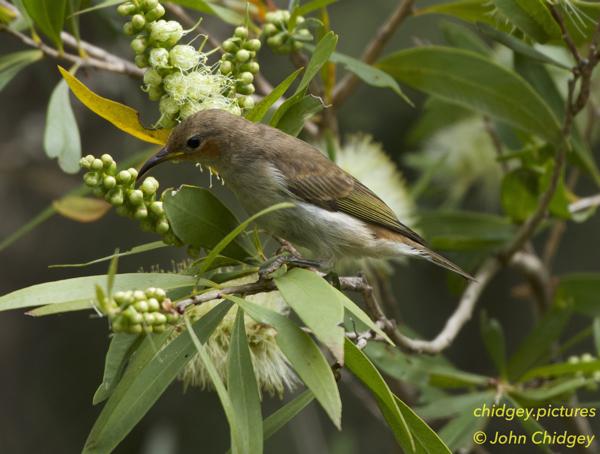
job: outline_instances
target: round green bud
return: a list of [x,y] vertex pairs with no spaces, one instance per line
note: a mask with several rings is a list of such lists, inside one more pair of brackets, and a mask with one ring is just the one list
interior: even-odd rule
[[152,101],[159,101],[162,96],[164,95],[164,91],[161,86],[150,86],[147,91],[149,99]]
[[134,57],[134,62],[136,66],[140,68],[144,68],[148,66],[149,62],[148,63],[148,59],[145,55],[139,54]]
[[242,50],[238,50],[236,54],[236,60],[240,62],[245,62],[249,60],[250,58],[250,52],[244,49],[240,49]]
[[99,184],[99,180],[98,176],[96,172],[88,172],[84,175],[83,179],[86,185],[93,187],[98,185]]
[[154,293],[155,298],[157,298],[159,302],[161,302],[165,299],[167,295],[164,289],[160,288],[156,288],[156,289]]
[[146,21],[150,23],[155,21],[165,15],[165,8],[161,5],[159,4],[154,8],[148,11],[145,15]]
[[128,217],[130,214],[129,209],[124,205],[112,204],[116,206],[116,210],[117,214],[124,217]]
[[84,157],[79,160],[79,165],[80,167],[85,169],[89,169],[91,164],[85,157]]
[[147,312],[143,314],[144,323],[145,323],[148,325],[152,325],[154,324],[156,319],[155,317],[155,313],[153,313]]
[[305,19],[304,16],[300,16],[300,15],[296,17],[296,24],[301,25],[299,24],[303,24],[305,23]]
[[146,207],[145,206],[141,206],[135,211],[134,218],[137,220],[142,220],[147,218],[148,216],[148,211]]
[[247,71],[253,74],[255,74],[259,72],[260,68],[259,64],[257,62],[251,61],[253,62],[248,62],[241,66],[241,70],[243,71]]
[[143,204],[143,193],[141,190],[135,189],[134,190],[130,190],[128,194],[128,198],[129,202],[133,205],[139,205]]
[[238,80],[239,82],[244,85],[249,84],[253,82],[254,78],[253,74],[250,72],[243,72],[239,75]]
[[115,161],[114,160],[110,154],[104,153],[100,158],[105,168],[109,168]]
[[247,85],[243,85],[236,88],[237,93],[244,95],[250,95],[254,93],[255,89],[253,85],[251,84],[245,84]]
[[248,50],[256,52],[260,50],[261,46],[261,41],[258,39],[252,39],[248,41],[244,44],[244,48]]
[[129,168],[127,171],[130,175],[133,180],[135,180],[136,179],[138,175],[138,171],[134,168]]
[[161,84],[162,82],[162,78],[158,71],[154,69],[147,69],[144,73],[143,79],[145,84],[152,86],[157,86]]
[[165,68],[169,66],[169,52],[166,48],[158,47],[160,48],[155,48],[150,51],[149,58],[149,62],[152,67],[157,68]]
[[160,45],[171,47],[176,44],[183,35],[183,27],[176,21],[166,21],[161,19],[155,22],[152,22],[150,26],[150,41]]
[[584,362],[591,362],[594,360],[594,356],[589,353],[585,353],[581,355],[581,361]]
[[158,325],[163,325],[167,323],[167,319],[166,315],[160,312],[156,312],[154,315],[155,315],[155,324]]
[[94,170],[102,170],[104,165],[101,159],[96,158],[96,159],[93,160],[91,164],[91,168]]
[[149,208],[152,213],[157,216],[162,216],[164,213],[163,202],[159,201],[155,201],[150,204]]
[[149,287],[144,291],[146,295],[148,298],[152,298],[155,296],[156,288],[154,287]]
[[161,333],[165,332],[166,328],[164,325],[157,325],[153,327],[153,332],[156,333]]
[[143,319],[143,318],[142,314],[137,311],[133,306],[129,306],[123,313],[124,317],[132,324],[137,324],[142,323]]
[[167,322],[171,324],[172,324],[176,323],[179,319],[179,314],[175,313],[169,313],[165,316],[167,317]]
[[122,291],[119,291],[115,293],[113,297],[115,301],[118,305],[121,305],[125,303],[127,299],[127,297],[126,293]]
[[148,312],[149,308],[149,305],[147,301],[146,300],[142,300],[136,302],[133,307],[140,313],[143,313]]
[[290,20],[291,16],[290,12],[286,10],[279,10],[279,12],[281,16],[281,20],[285,21],[286,22]]
[[124,201],[124,197],[123,192],[121,188],[112,189],[114,190],[109,193],[109,202],[114,206],[119,206],[123,205]]
[[141,290],[135,290],[132,295],[133,299],[136,301],[144,301],[146,298],[145,292]]
[[146,38],[142,36],[139,36],[132,40],[130,45],[133,51],[137,54],[141,54],[146,51],[147,46],[147,42]]
[[301,49],[305,46],[304,45],[303,43],[299,41],[293,40],[292,43],[292,47],[294,51],[296,51]]
[[231,62],[229,61],[221,61],[220,66],[220,72],[225,75],[227,75],[231,73],[233,69],[233,66]]
[[143,332],[143,328],[141,324],[136,324],[132,325],[129,325],[126,330],[129,334],[140,334]]
[[116,181],[115,177],[108,175],[109,176],[105,176],[102,183],[103,183],[103,186],[107,189],[111,189],[115,187],[117,182]]
[[245,109],[251,109],[253,108],[255,104],[254,100],[252,96],[246,96],[240,99],[240,106]]
[[112,323],[111,327],[112,327],[113,332],[123,332],[127,330],[128,326],[123,318],[124,317],[117,317]]
[[157,0],[142,0],[141,5],[141,6],[144,10],[148,11],[155,8],[159,5],[159,1]]
[[149,298],[148,301],[149,311],[152,312],[156,312],[160,310],[160,305],[159,301],[155,298]]
[[283,43],[284,37],[282,33],[272,36],[267,39],[267,44],[272,48],[279,48]]
[[184,71],[188,71],[197,65],[199,61],[199,55],[197,51],[193,46],[189,45],[176,45],[171,49],[169,53],[169,57],[171,65]]
[[237,26],[234,32],[234,36],[235,36],[242,39],[246,39],[248,36],[248,30],[246,27],[242,26]]
[[126,170],[122,170],[117,174],[116,178],[118,183],[121,184],[125,184],[129,183],[132,179],[132,178],[131,174],[127,171]]
[[117,10],[118,14],[122,16],[126,16],[134,14],[137,12],[137,6],[130,2],[126,2],[118,6]]
[[140,14],[136,14],[132,16],[131,23],[133,30],[137,32],[143,29],[146,24],[146,21],[144,15]]
[[156,232],[161,235],[163,235],[167,233],[170,229],[170,226],[167,220],[162,220],[156,224]]
[[231,53],[233,53],[238,49],[238,45],[234,39],[229,38],[222,43],[222,47],[224,51]]
[[153,327],[149,325],[144,324],[143,326],[142,324],[143,331],[144,333],[149,334],[153,333]]
[[313,37],[310,31],[309,30],[304,28],[297,31],[296,34],[298,38],[298,39],[305,40],[312,40]]
[[271,24],[279,20],[280,20],[280,18],[279,11],[270,11],[266,13],[265,18],[266,21]]
[[155,178],[150,176],[150,177],[145,178],[140,188],[144,194],[149,195],[155,194],[159,187],[159,183]]
[[122,31],[123,29],[124,34],[129,35],[129,36],[134,34],[135,32],[134,28],[131,22],[126,22],[123,26]]
[[263,34],[268,37],[276,33],[278,30],[277,26],[274,24],[269,22],[265,24],[263,28]]

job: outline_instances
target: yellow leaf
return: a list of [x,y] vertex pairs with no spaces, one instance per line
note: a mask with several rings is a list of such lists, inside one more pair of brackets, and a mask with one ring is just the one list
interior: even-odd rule
[[58,213],[67,218],[80,222],[92,222],[97,220],[104,216],[108,212],[111,207],[112,206],[103,200],[76,196],[67,196],[60,199],[53,201],[53,206],[57,211]]
[[116,127],[141,140],[155,144],[164,145],[167,141],[171,129],[147,129],[139,122],[139,113],[135,110],[125,105],[100,96],[92,91],[69,72],[61,66],[57,66],[60,72],[74,94],[83,104],[98,115],[112,123]]

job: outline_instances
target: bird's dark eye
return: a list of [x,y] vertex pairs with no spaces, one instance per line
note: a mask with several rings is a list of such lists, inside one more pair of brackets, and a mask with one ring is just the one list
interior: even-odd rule
[[198,148],[200,145],[201,141],[199,137],[195,136],[193,136],[187,140],[187,146],[192,149]]

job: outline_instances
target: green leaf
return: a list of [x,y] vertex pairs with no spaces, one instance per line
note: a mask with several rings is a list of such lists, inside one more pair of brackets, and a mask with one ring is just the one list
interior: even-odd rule
[[486,312],[481,312],[480,325],[482,338],[487,351],[497,369],[502,377],[506,377],[506,344],[503,330],[498,320],[488,317]]
[[276,343],[290,362],[295,371],[306,385],[314,394],[316,398],[337,428],[341,426],[341,401],[334,376],[324,356],[311,338],[294,323],[286,317],[270,310],[234,296],[227,295],[226,298],[236,303],[250,316],[258,322],[273,326],[277,330]]
[[169,246],[162,241],[157,241],[146,243],[136,246],[132,248],[128,251],[118,253],[103,257],[90,261],[82,263],[74,264],[66,264],[50,265],[49,268],[61,268],[80,267],[84,267],[103,262],[111,260],[115,256],[120,258],[126,256],[133,255],[150,251],[166,247]]
[[396,396],[395,397],[396,403],[405,420],[416,443],[417,447],[417,452],[429,454],[438,454],[445,453],[450,454],[451,452],[434,430],[433,430],[406,404]]
[[473,409],[484,404],[491,405],[494,400],[493,396],[486,401],[475,402],[473,407],[469,408],[445,425],[438,433],[441,438],[452,452],[469,452],[473,442],[473,437],[475,433],[483,429],[486,425],[488,421],[488,417],[477,417],[473,415]]
[[79,172],[79,161],[81,157],[81,143],[79,131],[75,117],[72,110],[69,95],[69,89],[65,80],[61,80],[56,86],[50,97],[46,117],[46,124],[44,134],[44,148],[46,153],[49,158],[58,158],[58,162],[60,167],[64,172],[73,174]]
[[[95,275],[43,283],[20,289],[0,297],[0,311],[10,310],[51,304],[79,302],[83,304],[90,304],[95,300],[94,285],[104,286],[106,282],[106,275]],[[114,287],[115,291],[135,289],[141,289],[149,287],[160,287],[166,290],[170,290],[194,285],[195,277],[168,273],[127,273],[116,275]]]
[[226,23],[233,25],[240,25],[244,23],[244,17],[230,8],[224,7],[210,1],[202,0],[173,0],[173,3],[196,10],[203,13],[214,15]]
[[565,398],[566,395],[571,395],[574,391],[587,385],[595,382],[594,379],[582,377],[575,378],[564,380],[557,380],[535,388],[525,388],[521,390],[516,390],[511,393],[514,397],[531,401],[535,401],[538,406],[540,402],[547,402],[558,397]]
[[277,128],[286,133],[295,137],[301,132],[304,127],[305,121],[310,118],[316,113],[323,109],[323,103],[321,99],[312,95],[308,95],[291,105],[287,111],[283,115],[277,124]]
[[265,419],[264,424],[264,439],[266,440],[276,433],[298,414],[310,403],[314,400],[314,395],[310,390],[306,390]]
[[[518,0],[491,0],[504,19],[521,30],[523,32],[533,39],[541,43],[548,41],[550,37],[542,25],[539,24],[522,6]],[[537,0],[526,0],[532,3],[539,1]]]
[[344,329],[341,325],[343,321],[344,309],[341,301],[343,296],[322,278],[313,272],[305,269],[294,268],[282,276],[275,279],[276,286],[284,299],[316,337],[320,341],[328,348],[339,363],[343,365],[344,361]]
[[30,64],[41,59],[43,55],[42,51],[38,50],[26,50],[4,55],[0,57],[0,91],[24,68]]
[[54,201],[53,200],[52,205],[56,212],[66,218],[79,222],[93,222],[101,218],[109,211],[112,206],[108,203],[101,199],[95,198],[76,196],[66,196]]
[[60,313],[64,313],[85,310],[93,310],[96,306],[95,300],[84,301],[77,301],[58,303],[46,305],[37,308],[26,312],[26,315],[37,317],[44,316],[55,315]]
[[329,5],[338,1],[339,0],[313,0],[305,3],[297,8],[296,7],[292,13],[292,16],[304,16],[318,9],[323,8]]
[[484,0],[459,0],[434,4],[428,7],[420,8],[415,11],[415,16],[431,14],[440,14],[447,15],[461,19],[470,22],[484,21],[493,23],[496,22],[493,16],[493,4]]
[[263,426],[259,391],[249,349],[247,336],[245,330],[243,310],[238,308],[228,354],[228,380],[227,387],[232,405],[235,423],[239,432],[243,453],[254,454],[259,454],[263,452]]
[[516,222],[524,222],[537,209],[540,190],[539,187],[539,174],[531,170],[524,168],[518,168],[506,174],[502,180],[501,191],[501,202],[503,210]]
[[72,14],[74,16],[87,13],[101,9],[117,5],[123,2],[121,1],[123,0],[105,0],[101,2],[99,2],[99,3],[87,8],[83,9],[77,11]]
[[564,301],[572,305],[574,311],[593,317],[600,317],[600,300],[597,295],[600,295],[600,273],[573,273],[561,277],[560,281],[555,293],[555,298],[560,301]]
[[561,134],[559,122],[544,100],[517,74],[476,53],[459,49],[437,46],[427,46],[400,51],[385,58],[377,66],[390,74],[398,80],[427,93],[487,115],[514,126],[519,129],[538,135],[551,143],[560,142]]
[[410,131],[407,140],[409,145],[415,145],[427,140],[438,131],[448,127],[468,117],[473,116],[473,112],[468,109],[432,96],[428,98],[423,107],[424,112],[420,116]]
[[[164,210],[176,236],[186,244],[199,248],[213,249],[225,236],[237,227],[239,223],[235,216],[207,189],[187,185],[183,185],[177,190],[167,191],[164,198]],[[224,249],[225,255],[235,258],[243,259],[253,255],[250,243],[238,238]]]
[[[337,52],[332,52],[328,60],[334,63],[342,65],[345,69],[353,73],[364,82],[372,86],[382,88],[389,88],[410,105],[415,106],[412,102],[403,92],[395,79],[385,72],[374,66],[367,64],[360,60]],[[314,46],[306,44],[305,47],[310,50],[314,50]]]
[[309,62],[306,67],[302,78],[293,96],[287,99],[276,111],[270,121],[270,125],[276,127],[283,116],[292,106],[303,99],[309,84],[313,78],[317,75],[322,66],[328,61],[337,44],[338,37],[331,31],[324,35],[317,45]]
[[527,44],[523,41],[513,36],[498,30],[484,23],[476,23],[477,27],[480,32],[487,37],[511,49],[518,54],[541,63],[548,64],[564,69],[571,70],[568,66],[558,61],[546,54],[539,51],[533,47]]
[[[538,432],[544,432],[547,430],[534,418],[517,418],[520,424],[531,437],[533,433]],[[509,405],[514,408],[519,409],[523,409],[520,411],[527,411],[516,399],[509,395],[504,395],[503,400]],[[539,444],[535,445],[546,454],[552,454],[553,451],[546,445]]]
[[600,317],[595,317],[593,323],[593,330],[594,344],[597,357],[598,356],[600,356]]
[[303,69],[300,68],[295,71],[279,84],[266,96],[245,115],[245,118],[254,122],[260,122],[264,117],[270,108],[278,99],[282,97]]
[[438,419],[450,417],[464,413],[473,413],[473,409],[479,406],[484,402],[493,401],[495,396],[495,391],[487,390],[485,391],[471,392],[464,394],[454,395],[437,399],[434,401],[424,406],[418,407],[415,409],[421,418],[426,419]]
[[37,28],[50,38],[59,49],[62,49],[62,41],[60,36],[63,26],[65,18],[67,5],[67,0],[22,0],[24,6],[29,16],[34,22]]
[[445,39],[451,46],[475,52],[484,56],[487,56],[491,54],[491,50],[489,46],[470,29],[463,25],[452,22],[444,21],[441,26]]
[[510,359],[508,365],[509,376],[514,379],[521,377],[547,355],[553,342],[559,338],[571,316],[571,306],[557,299],[557,303],[548,311],[543,316],[519,346],[517,350]]
[[491,250],[499,247],[512,238],[516,229],[506,218],[490,214],[465,211],[438,211],[421,213],[417,226],[434,249],[463,251],[468,250]]
[[199,269],[199,273],[201,274],[208,270],[213,262],[219,255],[224,250],[253,222],[260,217],[281,209],[285,209],[293,207],[294,203],[283,202],[264,209],[257,213],[251,216],[241,223],[224,237],[214,247],[203,261]]
[[590,374],[600,370],[600,360],[593,360],[591,361],[579,361],[575,363],[567,362],[551,364],[535,368],[528,371],[521,377],[520,381],[527,381],[536,378],[560,377],[566,375],[575,375],[579,372],[581,373]]
[[345,353],[346,367],[372,392],[385,419],[392,430],[398,443],[406,453],[417,453],[416,445],[406,421],[398,405],[397,400],[378,371],[365,354],[350,341],[346,339],[344,346]]
[[118,333],[113,335],[106,355],[104,372],[102,381],[95,393],[93,397],[93,405],[96,405],[108,398],[118,383],[122,375],[129,358],[138,346],[143,338],[137,335]]
[[436,365],[426,369],[430,377],[429,382],[434,386],[441,388],[459,388],[477,386],[486,386],[489,382],[489,377],[477,374],[462,371],[457,369],[452,366]]
[[[133,428],[151,407],[192,357],[196,350],[190,334],[184,333],[169,341],[173,334],[169,332],[159,335],[151,335],[147,337],[134,354],[120,382],[116,386],[91,430],[83,450],[84,453],[110,453]],[[193,332],[202,342],[206,341],[231,307],[230,302],[222,302],[193,324]]]

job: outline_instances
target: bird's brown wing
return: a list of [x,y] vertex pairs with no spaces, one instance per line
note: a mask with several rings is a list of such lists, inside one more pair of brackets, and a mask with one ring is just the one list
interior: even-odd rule
[[310,159],[303,162],[292,162],[288,160],[280,169],[286,178],[288,189],[300,199],[331,211],[339,211],[355,217],[365,222],[381,226],[403,235],[420,244],[425,244],[424,240],[416,233],[399,221],[393,211],[374,193],[359,181],[344,171],[328,159],[319,154],[319,158],[311,153]]

